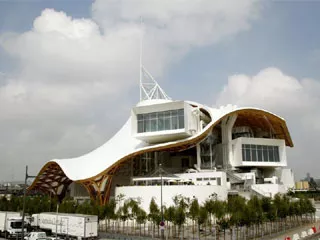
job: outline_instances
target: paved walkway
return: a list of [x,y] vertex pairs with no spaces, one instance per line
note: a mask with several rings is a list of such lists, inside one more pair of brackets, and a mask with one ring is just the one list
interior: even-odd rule
[[315,226],[317,230],[318,231],[319,231],[319,227],[320,223],[319,221],[315,223],[306,224],[302,226],[295,228],[285,232],[286,233],[281,233],[278,235],[272,236],[271,238],[267,238],[265,239],[276,240],[283,240],[287,237],[290,237],[292,239],[293,234],[298,233],[300,235],[302,231],[306,231],[312,227]]

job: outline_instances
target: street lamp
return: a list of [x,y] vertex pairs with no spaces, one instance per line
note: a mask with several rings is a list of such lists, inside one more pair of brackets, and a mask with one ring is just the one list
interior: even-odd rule
[[162,164],[159,164],[160,177],[161,181],[161,186],[160,184],[161,188],[160,187],[161,191],[161,200],[160,204],[161,212],[161,221],[160,225],[161,229],[161,239],[164,239],[164,223],[163,208],[163,188],[162,190],[163,185],[162,170]]
[[27,179],[29,178],[33,178],[37,177],[35,176],[28,175],[28,166],[26,166],[25,180],[24,187],[24,191],[23,204],[22,219],[22,240],[24,240],[24,225],[25,213],[25,209],[26,193]]
[[57,202],[56,211],[56,219],[55,232],[56,230],[55,237],[56,239],[55,240],[59,239],[58,238],[58,221],[59,207],[59,202]]

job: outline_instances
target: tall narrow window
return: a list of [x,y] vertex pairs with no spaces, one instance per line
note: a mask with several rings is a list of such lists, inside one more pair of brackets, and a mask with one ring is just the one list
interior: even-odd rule
[[252,157],[252,161],[256,162],[258,160],[257,157],[257,150],[256,145],[251,145],[251,151]]
[[149,114],[145,114],[144,119],[144,131],[146,132],[150,132],[151,130],[150,116]]
[[179,129],[185,128],[184,127],[184,109],[179,109],[178,112],[178,119]]
[[273,146],[268,146],[268,150],[269,162],[275,162],[274,159],[273,150]]
[[167,130],[170,130],[171,128],[171,112],[169,111],[165,111],[164,114],[164,118],[165,128],[163,129]]
[[257,145],[257,151],[258,157],[258,161],[261,162],[263,161],[263,147],[261,145]]
[[245,161],[251,161],[251,149],[249,144],[244,145],[246,146],[245,149],[245,154],[246,156]]
[[275,162],[280,162],[279,151],[279,147],[278,146],[274,146],[274,156]]
[[268,155],[268,146],[263,146],[263,156],[264,162],[268,162],[269,161],[268,158],[269,160]]
[[164,125],[164,112],[159,112],[158,114],[158,118],[157,127],[158,131],[162,131],[165,130]]

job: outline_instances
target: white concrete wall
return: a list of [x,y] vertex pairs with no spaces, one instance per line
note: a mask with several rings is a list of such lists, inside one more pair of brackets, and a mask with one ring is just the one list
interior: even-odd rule
[[208,178],[220,178],[221,180],[221,186],[226,186],[227,182],[227,180],[226,173],[221,171],[202,171],[204,172],[189,173],[175,174],[181,178],[186,179],[190,179],[196,185],[207,185],[208,181],[211,185],[217,185],[217,180],[209,181],[211,180],[205,181],[198,181],[197,178],[203,178],[201,179]]
[[275,194],[279,193],[283,194],[287,192],[287,190],[285,186],[281,184],[254,184],[250,186],[252,187],[251,188],[262,195],[266,197],[274,197]]
[[239,177],[243,180],[253,179],[252,180],[254,185],[256,181],[255,174],[254,172],[248,172],[246,173],[235,173],[234,175]]
[[281,174],[280,182],[288,189],[293,188],[295,187],[295,183],[294,176],[292,169],[282,169]]
[[[232,145],[235,147],[232,147],[233,151],[233,158],[230,162],[232,166],[236,167],[243,166],[258,166],[256,167],[262,166],[279,167],[283,167],[287,166],[287,162],[286,151],[285,141],[281,139],[276,139],[254,138],[247,138],[242,137],[232,140]],[[278,146],[279,148],[279,152],[280,162],[243,162],[242,159],[242,144],[252,144],[261,145]]]
[[233,115],[227,117],[222,120],[221,125],[222,149],[223,167],[226,168],[231,162],[234,157],[233,156],[233,151],[234,153],[232,142],[232,129],[235,122],[237,118],[237,114],[233,114]]
[[[167,185],[162,187],[163,189],[163,205],[168,206],[173,205],[173,198],[178,195],[182,195],[186,197],[193,198],[194,195],[198,199],[201,204],[207,200],[211,194],[216,193],[219,200],[223,200],[223,201],[227,199],[227,190],[226,186],[218,186],[206,185],[202,186],[196,185],[177,185],[167,186]],[[161,186],[125,186],[123,187],[117,187],[115,193],[115,197],[121,194],[124,194],[124,199],[128,199],[130,198],[137,199],[141,199],[141,206],[145,211],[149,212],[149,205],[152,198],[153,197],[160,208],[161,198]]]

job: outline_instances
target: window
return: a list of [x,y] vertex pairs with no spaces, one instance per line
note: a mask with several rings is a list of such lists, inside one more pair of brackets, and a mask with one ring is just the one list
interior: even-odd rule
[[264,162],[268,162],[268,146],[262,146],[263,148],[263,160]]
[[251,153],[252,161],[256,162],[258,160],[257,157],[257,146],[255,145],[251,145]]
[[10,226],[12,226],[10,227],[14,229],[18,229],[22,228],[22,221],[13,221],[15,222],[11,222]]
[[181,164],[182,168],[186,168],[189,167],[189,158],[182,158],[181,160]]
[[251,161],[251,150],[250,152],[251,147],[250,146],[252,145],[247,144],[243,144],[243,152],[244,158],[242,159],[246,159],[242,161]]
[[274,146],[274,156],[275,162],[280,162],[279,151],[277,146]]
[[243,144],[242,147],[242,160],[248,162],[252,161],[255,162],[280,162],[279,149],[279,147],[277,146],[256,145],[250,144]]
[[183,129],[184,127],[184,109],[177,109],[173,110],[159,112],[155,112],[142,114],[137,114],[137,129],[138,133],[147,132],[151,132],[168,130]]
[[158,131],[160,131],[165,130],[164,121],[164,112],[158,112],[158,121],[157,123],[158,127]]
[[217,180],[217,185],[220,186],[221,184],[221,178],[218,177]]
[[259,162],[262,162],[263,160],[263,147],[261,145],[257,145],[257,157]]

